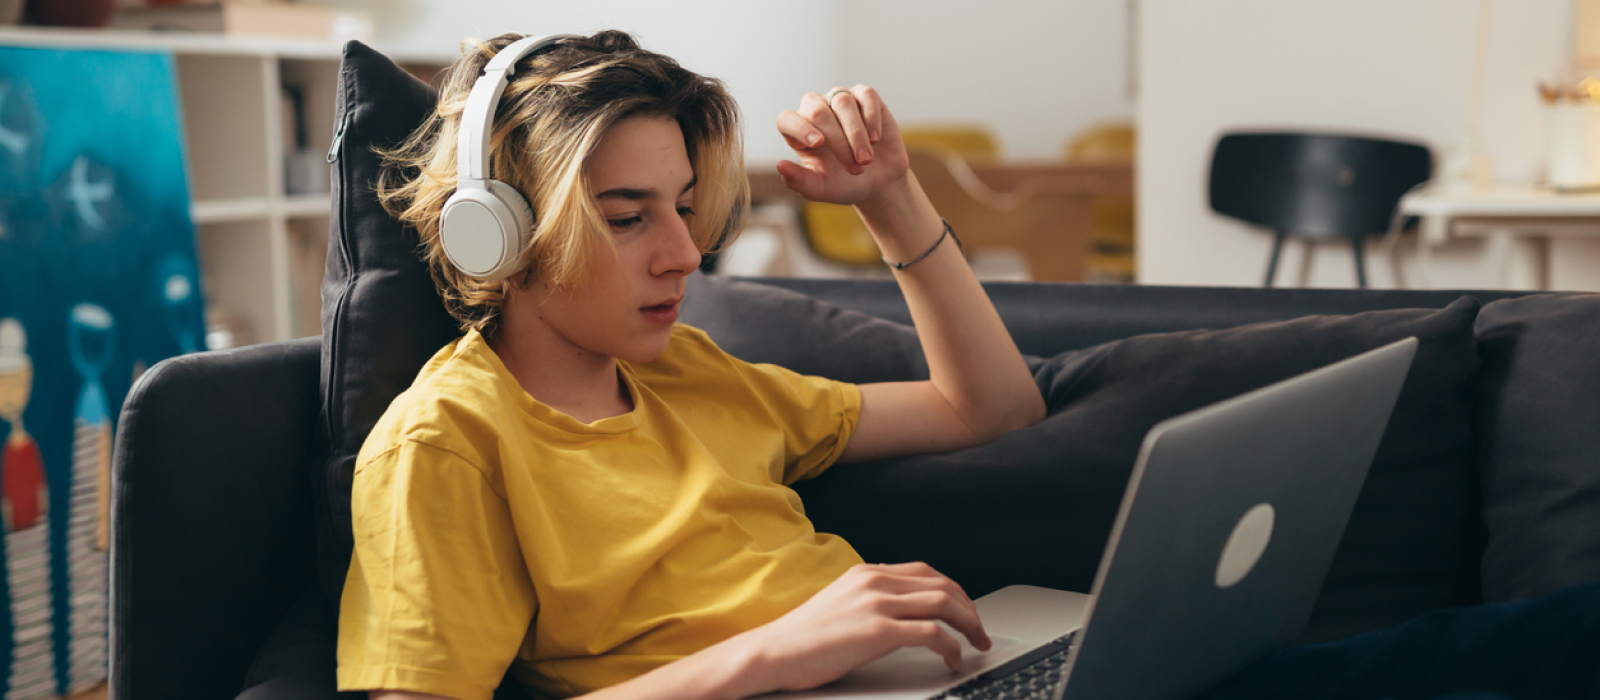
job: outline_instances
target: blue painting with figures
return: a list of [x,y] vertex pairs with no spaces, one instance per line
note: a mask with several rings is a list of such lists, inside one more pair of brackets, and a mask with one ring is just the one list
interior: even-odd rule
[[118,409],[140,371],[161,359],[200,349],[204,335],[201,283],[195,252],[174,62],[169,54],[0,47],[0,447],[0,519],[3,523],[5,572],[0,582],[0,682],[5,700],[57,697],[102,683],[107,676],[107,634],[110,456]]

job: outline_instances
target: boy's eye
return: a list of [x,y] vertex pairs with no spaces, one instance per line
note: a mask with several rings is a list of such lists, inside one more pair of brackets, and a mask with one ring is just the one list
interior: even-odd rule
[[689,206],[685,205],[677,208],[677,212],[681,217],[685,217],[690,216],[695,214],[694,210]]
[[637,215],[608,220],[608,224],[614,229],[619,230],[627,230],[637,225],[642,222],[642,217]]

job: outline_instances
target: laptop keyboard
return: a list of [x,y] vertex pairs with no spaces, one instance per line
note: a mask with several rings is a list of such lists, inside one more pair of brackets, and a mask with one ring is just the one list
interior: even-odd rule
[[1049,700],[1061,677],[1076,631],[1057,639],[1007,663],[934,696],[928,700]]

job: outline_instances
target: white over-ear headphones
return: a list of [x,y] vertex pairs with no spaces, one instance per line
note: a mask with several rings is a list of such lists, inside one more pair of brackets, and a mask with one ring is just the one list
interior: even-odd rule
[[517,62],[522,58],[577,35],[560,34],[519,39],[499,52],[487,65],[470,92],[460,123],[458,145],[457,191],[446,201],[442,211],[439,236],[447,259],[460,271],[476,279],[491,281],[501,279],[516,271],[523,250],[532,236],[535,218],[527,201],[512,185],[489,178],[489,136],[493,128],[495,110]]

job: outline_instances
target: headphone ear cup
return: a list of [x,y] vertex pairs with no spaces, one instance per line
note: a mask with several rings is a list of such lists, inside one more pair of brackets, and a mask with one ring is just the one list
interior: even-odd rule
[[490,281],[502,279],[518,269],[522,253],[532,235],[532,213],[526,201],[515,188],[502,182],[489,180],[478,186],[462,186],[446,203],[441,213],[440,234],[441,244],[448,260],[460,271],[476,279]]
[[513,216],[515,236],[507,239],[513,244],[508,248],[512,260],[520,260],[522,254],[531,240],[535,224],[533,212],[528,202],[516,188],[499,180],[490,180],[486,183],[489,192],[502,201]]

